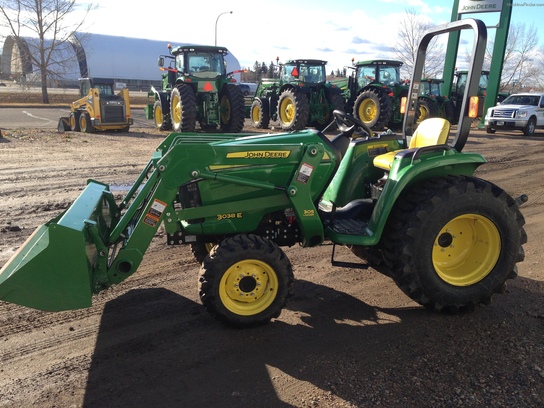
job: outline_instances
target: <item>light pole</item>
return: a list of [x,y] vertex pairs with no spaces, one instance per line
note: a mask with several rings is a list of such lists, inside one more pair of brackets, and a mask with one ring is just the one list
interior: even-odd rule
[[215,46],[217,46],[217,25],[219,18],[220,17],[225,14],[231,14],[234,12],[232,11],[228,12],[224,12],[218,15],[216,20],[215,27]]

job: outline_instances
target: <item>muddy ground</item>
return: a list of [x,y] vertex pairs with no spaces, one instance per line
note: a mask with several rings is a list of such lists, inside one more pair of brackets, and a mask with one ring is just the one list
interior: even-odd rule
[[[477,175],[497,183],[515,197],[525,192],[530,200],[522,206],[528,237],[525,260],[519,267],[520,276],[509,284],[507,292],[494,297],[491,305],[478,307],[474,313],[452,316],[429,313],[406,297],[390,279],[371,269],[336,268],[330,265],[331,246],[308,249],[294,247],[285,249],[295,268],[294,295],[279,318],[264,327],[245,330],[228,329],[212,319],[203,308],[197,296],[197,275],[199,267],[186,247],[168,247],[162,232],[154,239],[138,272],[121,284],[95,297],[92,308],[51,314],[0,301],[0,407],[443,407],[535,407],[544,405],[544,253],[541,242],[544,231],[544,132],[528,138],[517,132],[489,135],[477,130],[464,150],[482,152],[489,162],[478,170]],[[4,138],[0,140],[0,266],[4,264],[35,228],[69,206],[91,178],[118,186],[133,182],[165,134],[135,128],[128,133],[90,135],[21,129],[3,130]],[[357,260],[343,248],[338,253],[347,260]]]

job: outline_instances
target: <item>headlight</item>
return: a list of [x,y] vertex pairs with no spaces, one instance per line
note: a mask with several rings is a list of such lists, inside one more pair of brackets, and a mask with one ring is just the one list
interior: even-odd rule
[[523,118],[527,117],[527,111],[518,111],[517,116],[519,118]]

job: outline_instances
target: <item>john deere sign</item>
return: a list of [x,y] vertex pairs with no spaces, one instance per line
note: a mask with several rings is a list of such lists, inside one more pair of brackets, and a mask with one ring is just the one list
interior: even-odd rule
[[459,3],[458,14],[468,13],[491,12],[499,12],[502,10],[503,0],[460,0]]

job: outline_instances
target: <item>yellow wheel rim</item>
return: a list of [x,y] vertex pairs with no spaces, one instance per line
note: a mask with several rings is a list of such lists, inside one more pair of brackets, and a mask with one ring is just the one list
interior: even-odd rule
[[86,130],[87,128],[87,121],[84,115],[82,115],[80,119],[80,127],[82,131]]
[[231,107],[229,98],[225,95],[223,95],[221,99],[221,117],[222,123],[227,124],[230,122],[231,114]]
[[286,98],[282,100],[280,107],[280,114],[281,120],[283,123],[288,125],[292,123],[294,119],[295,115],[295,106],[293,100],[290,98]]
[[363,100],[359,106],[358,113],[360,118],[363,122],[368,123],[372,121],[376,118],[377,114],[377,105],[372,99],[368,98]]
[[253,123],[257,124],[258,123],[259,123],[261,116],[261,110],[259,106],[253,106],[251,114]]
[[163,122],[163,114],[162,107],[160,106],[156,106],[154,113],[154,117],[155,125],[158,129],[159,128],[162,126]]
[[419,110],[419,117],[417,121],[417,123],[421,123],[421,122],[429,117],[429,113],[426,107],[422,105],[420,105]]
[[76,121],[74,116],[72,116],[74,115],[70,116],[70,125],[73,130],[75,127]]
[[265,310],[272,304],[278,293],[278,278],[272,267],[266,263],[255,259],[247,259],[236,263],[227,269],[220,282],[219,293],[222,304],[230,311],[238,315],[242,315],[246,316],[255,315]]
[[176,124],[180,124],[181,122],[182,111],[181,104],[179,97],[176,93],[172,93],[172,118],[174,123]]
[[501,243],[500,234],[494,223],[484,216],[476,214],[466,214],[453,219],[445,225],[435,239],[432,252],[433,265],[438,275],[446,282],[455,286],[469,286],[482,280],[490,273],[498,261],[501,251]]

